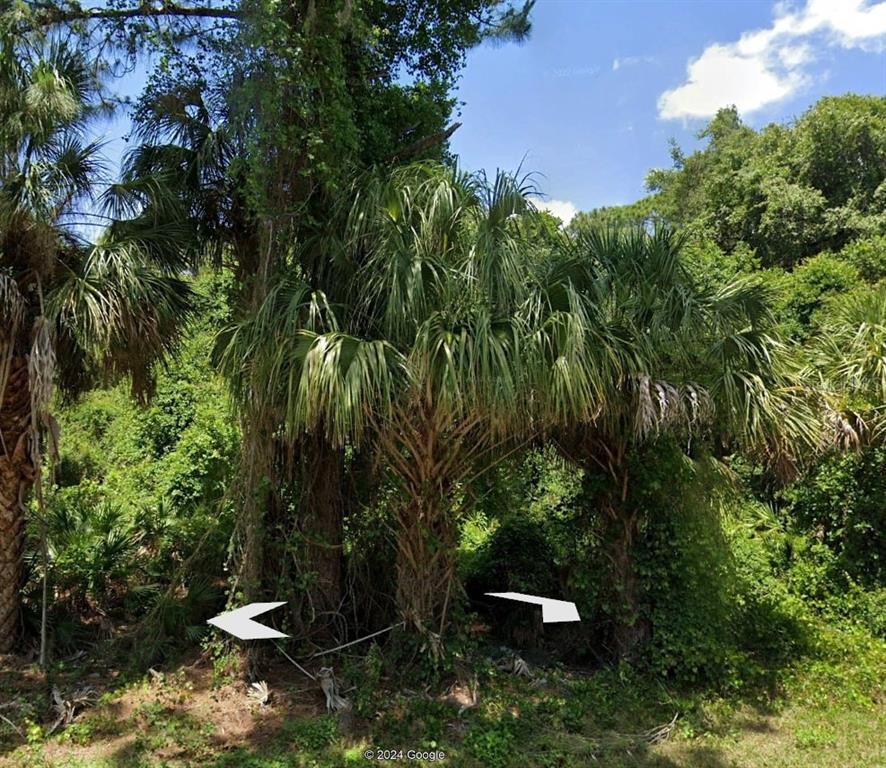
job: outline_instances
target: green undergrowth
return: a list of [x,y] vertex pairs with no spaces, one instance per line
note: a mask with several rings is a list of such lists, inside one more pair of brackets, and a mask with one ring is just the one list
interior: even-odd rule
[[[886,718],[882,682],[886,677],[886,644],[862,628],[818,626],[808,654],[781,669],[763,685],[748,684],[723,696],[698,688],[681,688],[627,665],[591,672],[533,668],[534,679],[514,677],[481,656],[471,665],[479,687],[478,704],[461,712],[458,702],[413,691],[392,692],[378,683],[375,673],[360,677],[358,665],[349,673],[354,712],[346,718],[290,712],[281,703],[264,710],[254,736],[236,745],[225,740],[224,726],[189,709],[193,690],[179,673],[168,672],[159,694],[149,683],[141,683],[145,697],[126,717],[114,716],[121,696],[133,690],[133,683],[109,695],[62,733],[46,738],[37,725],[28,730],[28,744],[16,747],[8,732],[4,736],[0,766],[33,766],[37,768],[276,768],[329,768],[372,764],[363,756],[366,749],[404,751],[399,765],[429,765],[429,761],[407,760],[408,749],[446,754],[440,764],[470,768],[554,768],[589,765],[712,768],[770,766],[790,768],[883,765]],[[648,744],[648,731],[673,722],[668,738],[661,744]],[[377,665],[371,653],[366,664]]]

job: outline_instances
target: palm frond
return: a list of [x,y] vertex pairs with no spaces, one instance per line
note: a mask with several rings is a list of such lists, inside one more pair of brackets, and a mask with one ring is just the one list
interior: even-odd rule
[[830,383],[838,389],[866,397],[876,406],[886,404],[886,282],[874,287],[856,292],[847,298],[841,297],[840,301],[832,307],[822,331],[815,340],[813,359]]
[[61,335],[66,335],[82,350],[85,357],[94,361],[110,374],[130,374],[133,378],[134,389],[139,396],[150,390],[152,364],[171,352],[193,308],[193,291],[187,281],[159,270],[152,264],[148,254],[134,241],[106,242],[93,248],[82,258],[69,263],[64,277],[47,296],[47,310]]

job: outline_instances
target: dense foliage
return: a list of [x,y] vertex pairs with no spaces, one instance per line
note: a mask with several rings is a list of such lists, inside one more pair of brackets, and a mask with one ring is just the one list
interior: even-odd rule
[[[877,279],[882,236],[855,238],[837,252],[813,255],[789,271],[763,267],[746,242],[727,253],[701,233],[681,244],[690,281],[720,292],[738,276],[759,281],[770,296],[773,315],[798,375],[810,387],[819,379],[841,419],[856,419],[853,441],[823,450],[811,444],[787,486],[765,455],[679,428],[669,436],[664,421],[645,439],[625,445],[638,586],[630,620],[644,626],[645,663],[662,674],[733,684],[782,663],[809,646],[810,626],[820,617],[859,620],[874,633],[882,632],[882,516],[878,488],[882,455],[877,424],[881,388],[875,371],[841,372],[852,344],[837,340],[839,322],[853,335],[866,298]],[[175,362],[159,373],[156,397],[143,413],[124,405],[122,389],[95,394],[71,409],[53,499],[59,508],[49,535],[59,539],[58,589],[82,602],[63,606],[77,615],[95,608],[129,620],[150,614],[159,599],[173,600],[176,578],[204,597],[203,582],[219,584],[234,513],[225,483],[236,469],[237,432],[212,374],[209,353],[215,333],[230,319],[231,281],[201,280],[204,309]],[[396,478],[364,473],[361,447],[377,429],[377,414],[396,406],[396,389],[420,374],[415,343],[439,343],[402,319],[438,321],[447,310],[429,305],[392,315],[389,302],[429,296],[428,290],[399,294],[378,282],[380,304],[364,286],[358,297],[381,314],[376,322],[363,310],[351,321],[342,307],[325,309],[307,289],[283,283],[272,292],[255,329],[235,324],[220,337],[223,371],[246,353],[230,346],[239,335],[261,369],[237,374],[240,388],[295,372],[307,388],[293,392],[281,381],[280,402],[272,403],[296,432],[324,418],[323,403],[300,399],[340,397],[339,389],[310,391],[312,387],[346,386],[352,367],[369,365],[373,333],[392,345],[360,374],[373,389],[352,396],[384,399],[335,416],[329,436],[344,446],[357,437],[346,464],[361,511],[348,510],[343,522],[344,574],[361,602],[379,606],[363,617],[372,627],[393,616],[383,604],[398,581],[368,580],[367,566],[402,546],[424,546],[372,532],[371,526],[408,525],[409,514],[396,499],[404,487]],[[581,635],[557,633],[549,639],[574,658],[606,658],[615,653],[611,622],[623,618],[622,592],[612,590],[611,526],[600,500],[609,497],[607,474],[584,462],[575,470],[575,438],[566,431],[548,448],[508,448],[486,458],[473,456],[470,486],[456,480],[451,505],[460,521],[459,573],[475,606],[492,611],[482,592],[509,589],[576,599],[585,618]],[[534,619],[520,613],[492,613],[516,642],[544,643]],[[528,249],[540,280],[557,260],[562,236],[545,229],[540,243]],[[343,382],[305,377],[322,375],[309,361],[321,351],[347,360]],[[181,610],[183,628],[219,604],[210,602]],[[358,284],[408,278],[373,273],[371,254]],[[392,235],[358,231],[365,260],[370,236],[384,242]],[[435,287],[442,300],[465,295],[465,289]],[[313,313],[334,330],[324,335],[323,325],[299,327]],[[207,548],[183,573],[177,564],[188,561],[196,545]],[[74,553],[85,545],[95,550],[91,567]],[[140,581],[146,586],[135,599],[120,584]],[[296,502],[301,488],[296,478],[285,493]],[[837,368],[829,373],[822,363],[838,352]],[[87,539],[77,542],[64,527],[77,527]],[[489,396],[473,388],[469,398],[480,404]],[[418,246],[398,235],[406,256]],[[402,452],[404,444],[382,442],[384,450]],[[420,185],[404,209],[421,202]],[[315,583],[308,572],[299,574],[303,586]],[[699,387],[705,375],[700,368],[691,376]],[[443,371],[435,386],[452,386]],[[378,192],[367,193],[366,216]],[[107,439],[99,460],[94,446]],[[806,359],[816,373],[802,374]],[[583,242],[580,228],[568,240]],[[526,347],[520,365],[530,365]]]
[[[792,124],[753,129],[724,108],[699,135],[706,145],[688,156],[672,145],[673,168],[649,172],[649,195],[633,204],[579,214],[567,228],[534,208],[527,179],[463,172],[449,156],[454,83],[470,46],[526,37],[532,3],[513,7],[490,1],[289,3],[180,7],[22,3],[4,15],[0,34],[0,319],[0,651],[37,643],[55,659],[88,646],[120,650],[141,667],[199,645],[221,670],[232,654],[204,620],[226,607],[259,600],[286,602],[276,620],[299,656],[380,630],[391,632],[354,665],[356,715],[384,714],[388,740],[409,727],[369,689],[383,678],[407,685],[449,682],[472,663],[492,680],[489,654],[502,644],[605,672],[564,699],[526,700],[526,720],[578,732],[590,708],[610,711],[615,678],[644,692],[655,681],[736,695],[774,689],[798,658],[825,665],[848,643],[880,662],[886,624],[886,480],[886,99],[851,95],[823,99]],[[110,182],[84,132],[106,107],[105,60],[92,61],[93,43],[132,63],[144,49],[160,55],[133,113],[132,148]],[[459,743],[478,765],[508,766],[519,738],[512,707],[498,700],[465,725]],[[537,612],[493,603],[484,593],[510,590],[575,601],[583,620],[575,626],[541,626]],[[302,724],[297,738],[319,751],[337,739],[336,720]],[[428,703],[423,738],[436,744],[443,720]],[[864,668],[858,694],[867,701],[877,674]],[[246,668],[253,674],[266,662],[250,648]],[[45,28],[60,23],[71,34],[64,44]]]

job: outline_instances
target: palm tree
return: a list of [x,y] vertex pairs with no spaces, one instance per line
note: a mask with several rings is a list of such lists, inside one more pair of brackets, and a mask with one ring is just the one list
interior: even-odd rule
[[759,286],[739,282],[716,294],[706,294],[693,282],[681,259],[682,239],[669,232],[582,233],[576,239],[553,235],[540,249],[530,234],[539,230],[522,185],[502,173],[493,182],[432,165],[416,165],[356,186],[334,234],[315,244],[340,271],[336,301],[306,284],[295,266],[277,281],[256,316],[227,329],[219,338],[219,361],[239,400],[276,415],[268,429],[294,437],[321,432],[335,445],[370,444],[401,491],[395,509],[397,551],[397,603],[403,619],[435,643],[445,628],[448,606],[458,597],[452,557],[457,533],[457,496],[495,457],[548,430],[566,455],[589,472],[604,471],[611,482],[598,503],[614,531],[611,557],[624,604],[616,642],[624,654],[637,643],[635,614],[639,597],[630,548],[639,531],[639,513],[630,502],[629,453],[662,432],[691,432],[724,453],[739,444],[762,451],[774,460],[791,460],[793,443],[816,441],[816,424],[805,392],[793,386]]
[[665,433],[685,435],[725,456],[737,446],[764,453],[769,460],[786,464],[794,458],[798,444],[814,445],[820,434],[808,393],[796,385],[767,309],[765,290],[755,283],[737,282],[716,293],[705,293],[692,280],[681,255],[683,238],[664,228],[651,233],[641,230],[587,231],[563,241],[545,267],[539,301],[533,312],[543,342],[544,360],[535,389],[538,394],[541,420],[553,429],[555,441],[564,454],[593,478],[606,477],[605,489],[592,497],[606,527],[619,611],[615,621],[614,642],[618,656],[630,654],[644,637],[644,625],[639,616],[639,585],[632,558],[632,545],[640,532],[641,509],[632,501],[629,459],[639,447]]
[[178,222],[183,231],[178,235],[195,269],[208,260],[214,267],[228,266],[232,269],[237,283],[246,285],[256,270],[259,247],[258,228],[248,200],[243,168],[244,144],[243,139],[224,122],[224,107],[200,74],[186,65],[156,74],[137,105],[133,117],[133,138],[138,142],[125,157],[120,181],[109,186],[104,196],[106,206],[116,218],[126,218],[129,230],[134,226],[133,218],[147,229],[157,222]]
[[[211,88],[202,75],[186,67],[156,78],[137,108],[134,131],[141,143],[127,156],[122,180],[109,191],[116,213],[128,213],[133,202],[142,211],[141,220],[182,220],[189,229],[184,239],[195,258],[232,269],[237,293],[234,310],[238,316],[253,316],[259,304],[280,309],[275,302],[290,289],[287,279],[275,285],[268,272],[272,261],[288,265],[315,284],[320,283],[326,254],[307,247],[299,250],[299,267],[294,266],[288,249],[279,247],[272,234],[277,221],[266,212],[260,216],[245,175],[249,164],[246,142],[223,119],[231,109],[216,89]],[[264,381],[255,382],[255,391],[239,399],[242,438],[241,482],[234,484],[242,491],[236,536],[238,571],[233,594],[251,601],[289,577],[288,569],[291,559],[282,543],[299,536],[306,541],[304,557],[298,557],[300,592],[307,600],[291,599],[292,616],[302,633],[325,634],[340,609],[342,596],[341,545],[345,463],[342,449],[328,443],[321,432],[289,440],[279,439],[275,407],[260,395]],[[297,497],[297,513],[290,512],[293,487]],[[278,189],[264,191],[269,195],[282,194],[285,184]],[[291,215],[280,216],[287,229]],[[310,603],[303,612],[299,602]],[[266,319],[254,318],[260,326]]]
[[882,408],[886,402],[886,282],[863,288],[835,303],[820,334],[815,338],[812,347],[813,364],[823,372],[831,387],[861,401],[873,409]]
[[372,444],[401,492],[396,506],[397,602],[403,618],[436,644],[457,591],[453,557],[457,535],[455,500],[460,488],[509,440],[513,425],[527,418],[531,377],[523,367],[531,352],[523,308],[530,291],[530,273],[523,267],[523,221],[535,215],[521,185],[502,173],[493,182],[432,164],[418,164],[356,186],[334,233],[321,242],[343,276],[350,274],[337,305],[293,276],[279,282],[255,317],[227,329],[219,341],[219,363],[241,400],[267,398],[289,436],[322,431],[333,444]]
[[91,245],[84,236],[99,215],[85,206],[96,192],[102,170],[98,144],[83,140],[84,128],[104,110],[99,73],[79,50],[59,41],[19,40],[7,36],[0,39],[0,102],[5,119],[0,129],[0,419],[0,653],[14,646],[18,624],[27,495],[36,481],[39,496],[42,443],[57,441],[57,429],[49,411],[54,384],[69,390],[87,384],[97,375],[130,374],[136,394],[145,394],[150,388],[152,361],[168,352],[189,310],[190,288],[174,274],[182,266],[174,236],[157,226],[116,224]]

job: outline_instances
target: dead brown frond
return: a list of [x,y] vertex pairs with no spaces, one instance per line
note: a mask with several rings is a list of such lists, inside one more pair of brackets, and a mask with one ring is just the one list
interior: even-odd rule
[[693,383],[678,385],[662,380],[654,380],[645,374],[636,378],[634,386],[634,410],[633,414],[634,432],[637,439],[643,440],[654,436],[663,430],[690,432],[713,418],[714,408],[710,395],[706,389]]
[[825,401],[824,406],[824,425],[821,448],[825,450],[835,447],[843,451],[848,451],[859,447],[864,437],[868,432],[868,427],[861,415],[851,411],[842,412]]
[[17,281],[7,274],[0,272],[0,408],[2,406],[9,376],[11,362],[15,347],[15,343],[20,327],[24,321],[25,311],[25,301],[21,294]]
[[66,727],[72,723],[78,712],[95,703],[97,695],[95,689],[89,686],[79,689],[66,698],[57,687],[53,685],[52,692],[52,707],[56,720],[49,730],[48,735],[52,734],[61,727]]

